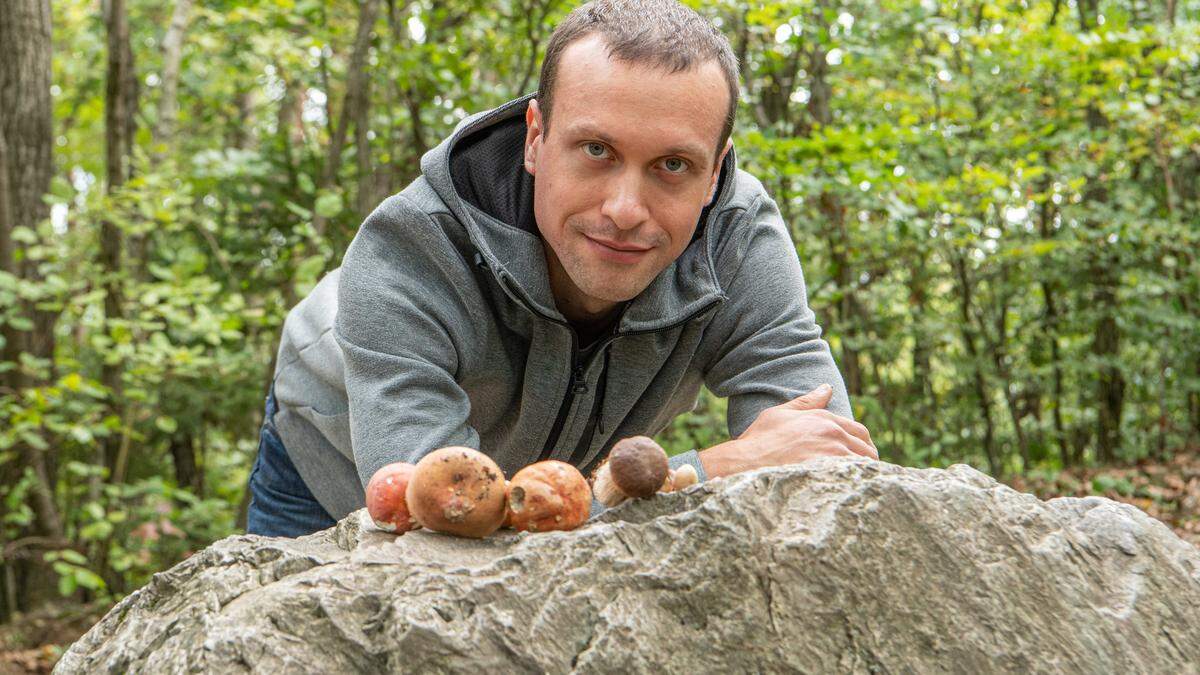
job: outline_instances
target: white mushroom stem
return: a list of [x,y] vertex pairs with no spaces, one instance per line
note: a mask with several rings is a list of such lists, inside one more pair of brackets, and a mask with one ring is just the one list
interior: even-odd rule
[[662,485],[658,488],[657,492],[670,492],[674,491],[673,484],[675,472],[671,470],[669,470]]
[[594,497],[606,507],[614,507],[628,500],[629,496],[622,492],[613,480],[609,466],[607,462],[596,471],[592,488]]

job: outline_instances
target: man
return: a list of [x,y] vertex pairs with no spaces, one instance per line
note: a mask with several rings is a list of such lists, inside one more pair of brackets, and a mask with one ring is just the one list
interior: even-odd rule
[[671,458],[672,467],[691,463],[703,479],[825,455],[878,455],[865,428],[853,421],[842,380],[811,313],[795,248],[777,208],[756,179],[736,169],[730,136],[738,90],[737,64],[726,39],[697,14],[671,0],[599,0],[574,10],[556,29],[547,46],[537,97],[527,96],[464,120],[451,136],[422,158],[422,176],[369,215],[336,270],[290,313],[285,325],[260,451],[251,480],[250,532],[294,536],[320,529],[364,504],[364,485],[378,468],[393,461],[415,462],[435,448],[466,444],[490,454],[507,474],[542,458],[568,461],[588,474],[619,438],[660,432],[675,416],[693,408],[702,383],[728,400],[729,442]]

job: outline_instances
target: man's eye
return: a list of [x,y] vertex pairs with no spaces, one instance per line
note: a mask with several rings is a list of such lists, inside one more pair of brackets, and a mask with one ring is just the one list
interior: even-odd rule
[[664,167],[671,173],[682,173],[687,170],[688,166],[687,162],[679,158],[669,158],[664,161]]
[[607,151],[606,147],[602,144],[593,142],[594,143],[587,143],[584,147],[585,153],[594,158],[602,158],[606,155]]

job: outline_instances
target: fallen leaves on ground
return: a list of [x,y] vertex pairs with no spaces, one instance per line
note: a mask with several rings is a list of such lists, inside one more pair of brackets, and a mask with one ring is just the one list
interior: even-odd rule
[[1179,452],[1171,459],[1159,462],[1146,460],[1132,466],[1070,469],[1054,473],[1038,472],[1013,477],[1006,482],[1015,489],[1034,494],[1043,499],[1065,496],[1101,496],[1135,506],[1167,525],[1183,539],[1200,547],[1200,449],[1187,452]]

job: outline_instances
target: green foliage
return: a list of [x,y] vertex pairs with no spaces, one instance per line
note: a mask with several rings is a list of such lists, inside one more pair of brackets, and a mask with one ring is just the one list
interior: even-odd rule
[[[963,3],[940,0],[871,3],[792,1],[689,3],[718,20],[743,62],[743,93],[735,139],[740,165],[763,180],[793,230],[813,309],[852,393],[855,415],[869,427],[886,460],[925,467],[966,461],[995,472],[1054,472],[1070,463],[1131,462],[1198,442],[1200,425],[1200,35],[1197,2],[1180,2],[1171,21],[1163,4]],[[66,544],[44,553],[65,595],[119,595],[235,528],[285,312],[335,266],[367,212],[418,175],[420,157],[468,114],[533,90],[549,30],[571,3],[379,2],[364,70],[369,108],[351,123],[339,156],[329,154],[346,106],[350,64],[361,2],[272,0],[195,2],[183,43],[176,133],[152,137],[164,91],[163,37],[174,4],[134,0],[129,9],[139,90],[131,180],[107,191],[104,159],[105,33],[95,2],[53,2],[55,177],[47,197],[55,217],[12,233],[18,262],[38,269],[38,277],[0,272],[0,325],[53,338],[52,359],[26,353],[0,364],[0,376],[20,375],[21,387],[0,390],[0,535],[14,543],[41,531],[37,464],[44,466]],[[705,391],[694,413],[676,419],[660,437],[672,454],[725,441],[725,402]],[[103,222],[117,227],[123,241],[121,264],[110,270],[99,258]],[[110,286],[119,290],[120,314],[106,306]],[[1096,490],[1130,492],[1126,484],[1097,484]],[[29,308],[53,314],[48,329]]]

